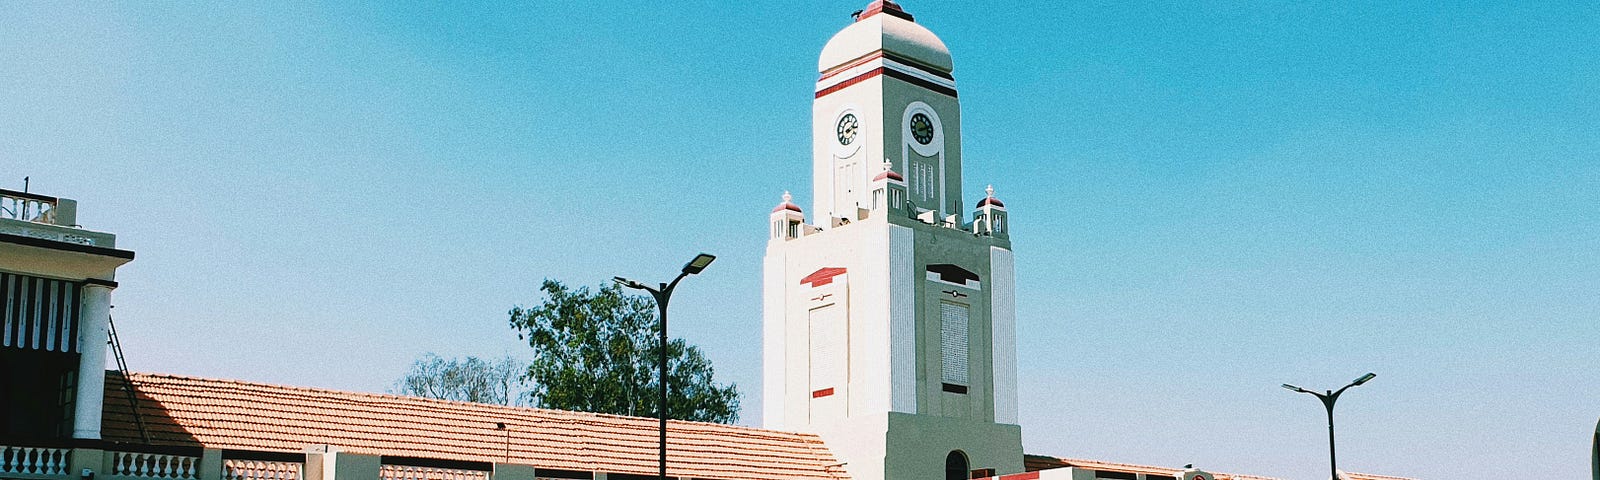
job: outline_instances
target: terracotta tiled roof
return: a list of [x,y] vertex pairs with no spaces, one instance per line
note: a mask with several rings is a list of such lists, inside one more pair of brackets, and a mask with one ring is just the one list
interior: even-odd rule
[[[1037,455],[1025,455],[1024,462],[1025,470],[1030,472],[1065,467],[1074,467],[1078,468],[1176,476],[1183,469],[1080,459],[1065,458]],[[1408,478],[1349,472],[1342,472],[1344,480],[1416,480]],[[1216,475],[1217,480],[1277,480],[1273,477],[1206,471]]]
[[[132,374],[140,409],[154,444],[301,453],[307,446],[329,444],[353,453],[491,462],[531,465],[541,468],[655,475],[657,466],[658,419],[491,405],[155,374]],[[672,421],[669,425],[669,475],[683,477],[772,480],[783,479],[849,479],[818,436],[710,423]],[[119,375],[108,371],[103,436],[108,441],[141,442]],[[502,422],[509,426],[510,440],[495,424]]]
[[1341,472],[1344,479],[1347,480],[1416,480],[1408,477],[1403,477],[1379,475],[1354,472]]
[[[1175,476],[1184,469],[1111,462],[1093,460],[1034,455],[1026,455],[1024,460],[1025,470],[1032,471],[1066,467],[1073,467],[1094,470],[1102,470]],[[1274,480],[1269,477],[1214,472],[1205,470],[1215,475],[1218,480]]]

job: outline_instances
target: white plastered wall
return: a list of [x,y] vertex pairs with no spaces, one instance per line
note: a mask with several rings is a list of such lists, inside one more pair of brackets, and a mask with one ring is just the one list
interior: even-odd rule
[[785,362],[786,354],[785,317],[786,307],[785,303],[786,293],[782,288],[772,288],[782,284],[785,277],[786,251],[780,247],[770,247],[764,259],[763,278],[764,282],[763,299],[763,426],[769,429],[790,430],[794,427],[785,422],[786,380]]

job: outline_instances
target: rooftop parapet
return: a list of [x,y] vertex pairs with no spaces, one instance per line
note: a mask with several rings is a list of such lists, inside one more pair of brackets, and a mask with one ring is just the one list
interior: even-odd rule
[[0,218],[63,226],[76,227],[76,201],[31,193],[0,189]]
[[47,196],[34,193],[0,189],[0,233],[88,246],[115,248],[115,238],[112,234],[87,230],[77,224],[77,204],[76,200]]

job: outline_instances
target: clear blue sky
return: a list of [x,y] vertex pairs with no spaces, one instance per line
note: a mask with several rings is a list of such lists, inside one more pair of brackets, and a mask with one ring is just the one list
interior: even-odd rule
[[[1340,402],[1340,459],[1347,470],[1425,477],[1578,478],[1587,474],[1589,437],[1600,410],[1600,25],[1600,7],[1586,2],[1337,2],[1121,4],[905,1],[905,6],[951,46],[962,95],[968,204],[990,182],[1012,210],[1017,260],[1022,419],[1028,452],[1307,479],[1327,478],[1322,408],[1314,399],[1278,389],[1280,382],[1335,388],[1369,370],[1380,376]],[[663,279],[699,250],[719,254],[719,262],[678,290],[672,332],[704,347],[724,379],[742,386],[746,423],[759,423],[760,270],[767,212],[786,188],[810,205],[809,110],[819,48],[864,2],[569,2],[323,5],[251,2],[198,6],[19,2],[0,14],[0,183],[81,200],[81,224],[113,233],[139,257],[120,272],[115,311],[133,369],[382,392],[420,355],[528,355],[505,324],[510,306],[535,303],[540,278],[595,285],[615,275]]]

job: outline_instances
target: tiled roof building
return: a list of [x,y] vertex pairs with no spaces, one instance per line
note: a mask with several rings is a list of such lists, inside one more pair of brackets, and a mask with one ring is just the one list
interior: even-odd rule
[[[238,451],[302,453],[310,446],[333,445],[344,453],[532,466],[536,469],[655,476],[657,465],[657,419],[554,410],[504,406],[166,375],[132,374],[140,416],[149,434],[149,444]],[[669,476],[689,478],[770,480],[845,478],[832,454],[815,435],[709,423],[673,421],[669,423]],[[112,372],[108,379],[102,435],[106,441],[133,444],[144,443],[122,387],[122,377]]]

